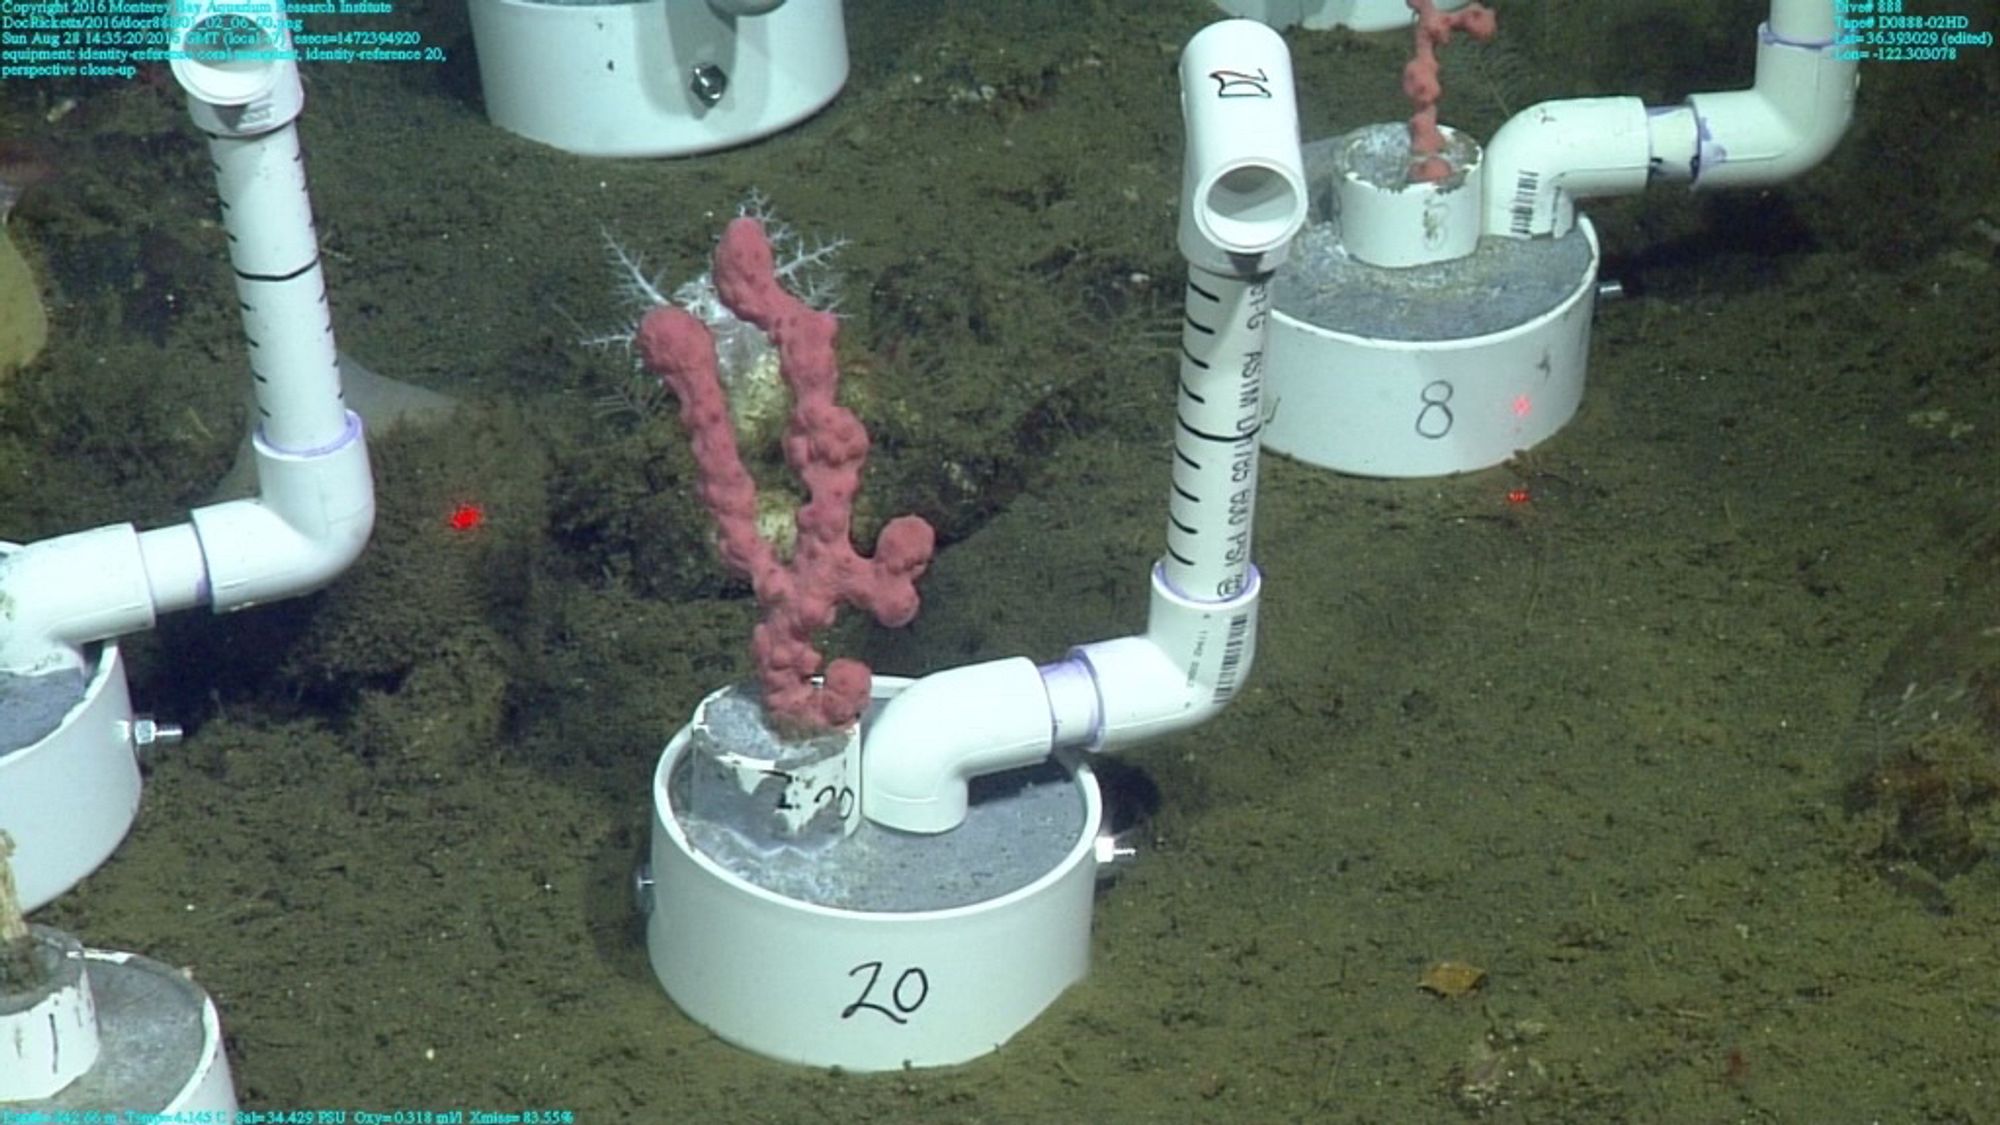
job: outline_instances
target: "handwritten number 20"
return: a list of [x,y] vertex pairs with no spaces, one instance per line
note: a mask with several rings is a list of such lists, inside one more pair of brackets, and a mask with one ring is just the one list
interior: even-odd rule
[[869,961],[856,965],[848,974],[851,978],[866,973],[860,994],[855,1000],[842,1009],[840,1017],[845,1020],[864,1010],[876,1012],[898,1024],[905,1024],[928,997],[929,986],[927,974],[919,967],[913,966],[902,971],[887,990],[887,1005],[873,997],[884,967],[882,961]]

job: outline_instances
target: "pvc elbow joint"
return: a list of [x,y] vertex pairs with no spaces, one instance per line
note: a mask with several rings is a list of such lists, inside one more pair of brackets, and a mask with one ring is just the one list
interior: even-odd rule
[[196,510],[190,517],[201,543],[214,611],[224,612],[317,590],[341,574],[359,555],[372,533],[374,501],[367,453],[359,418],[349,413],[346,432],[333,448],[301,454],[284,453],[264,443],[260,434],[254,441],[260,487],[259,498],[224,503]]
[[1699,189],[1783,182],[1815,166],[1835,147],[1851,121],[1858,73],[1855,61],[1838,59],[1831,46],[1782,43],[1767,34],[1759,41],[1754,86],[1746,90],[1690,95],[1686,100],[1700,122],[1699,170],[1694,183]]
[[342,573],[362,551],[371,533],[374,513],[372,482],[359,419],[349,414],[347,430],[333,447],[305,454],[285,454],[256,439],[261,493],[258,499],[233,501],[195,510],[187,523],[140,533],[129,522],[47,539],[0,555],[0,668],[22,675],[82,666],[78,646],[153,626],[158,613],[206,603],[219,613],[316,590]]
[[1486,232],[1521,238],[1566,234],[1573,226],[1576,198],[1637,193],[1654,177],[1686,178],[1698,189],[1777,183],[1808,170],[1832,150],[1851,120],[1856,89],[1856,63],[1839,58],[1832,42],[1786,42],[1765,29],[1759,40],[1754,86],[1744,90],[1689,95],[1682,107],[1648,110],[1636,97],[1566,99],[1538,104],[1514,116],[1495,134],[1486,152]]
[[942,671],[918,680],[891,699],[864,732],[861,796],[863,815],[878,824],[901,831],[935,834],[958,827],[968,813],[968,781],[978,775],[1043,761],[1054,747],[1048,700],[1039,669],[1027,658],[1014,658]]
[[1636,193],[1646,185],[1651,165],[1648,119],[1643,102],[1633,97],[1561,99],[1540,103],[1515,115],[1495,133],[1485,153],[1486,232],[1520,238],[1566,235],[1575,224],[1575,199],[1592,196]]
[[1190,598],[1173,589],[1158,566],[1154,571],[1146,634],[1126,637],[1080,646],[1071,652],[1071,661],[1087,667],[1098,696],[1099,722],[1091,750],[1114,749],[1198,725],[1216,715],[1233,699],[1254,662],[1261,577],[1253,566],[1244,590],[1227,601],[1209,602]]
[[1253,568],[1246,589],[1226,602],[1200,602],[1173,591],[1156,566],[1147,633],[1080,646],[1063,662],[1042,670],[1024,657],[941,671],[919,680],[891,699],[864,732],[861,798],[863,815],[884,827],[916,833],[942,833],[962,824],[968,810],[968,784],[973,777],[1043,761],[1059,744],[1102,751],[1193,726],[1213,716],[1231,700],[1253,661],[1260,579]]
[[156,615],[136,530],[129,522],[73,533],[28,545],[0,556],[0,668],[23,676],[83,666],[77,645],[152,626]]

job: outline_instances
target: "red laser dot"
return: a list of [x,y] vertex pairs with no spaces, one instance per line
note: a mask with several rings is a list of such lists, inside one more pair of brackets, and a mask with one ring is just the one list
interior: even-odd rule
[[485,517],[483,509],[476,504],[462,503],[454,508],[447,517],[446,523],[450,529],[459,532],[468,532],[476,529],[483,524]]
[[1527,503],[1531,498],[1531,491],[1525,487],[1516,487],[1508,490],[1505,494],[1505,498],[1509,504],[1518,505]]
[[1513,399],[1511,405],[1512,413],[1518,418],[1525,418],[1533,410],[1532,398],[1525,394],[1520,394]]

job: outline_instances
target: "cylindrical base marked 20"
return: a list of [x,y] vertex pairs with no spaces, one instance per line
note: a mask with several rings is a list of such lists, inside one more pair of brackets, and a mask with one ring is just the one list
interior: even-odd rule
[[[987,1053],[1020,1031],[1086,971],[1102,803],[1094,777],[1082,767],[1063,782],[1079,810],[1046,854],[1060,857],[1032,879],[989,898],[932,909],[849,909],[822,905],[765,888],[729,869],[691,842],[674,805],[675,772],[687,750],[690,732],[684,728],[669,744],[656,770],[647,945],[654,970],[669,995],[688,1016],[731,1043],[776,1059],[814,1066],[868,1071],[960,1063]],[[896,847],[936,848],[935,862],[898,864],[896,878],[917,881],[991,858],[965,854],[959,831],[898,841]],[[854,844],[844,844],[814,859],[830,863]],[[922,902],[923,888],[900,888],[914,901]],[[877,678],[877,699],[889,685]]]

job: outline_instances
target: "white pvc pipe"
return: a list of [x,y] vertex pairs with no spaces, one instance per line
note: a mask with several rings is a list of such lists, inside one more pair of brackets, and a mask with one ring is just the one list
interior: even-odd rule
[[[1699,142],[1691,177],[1696,188],[1759,185],[1784,181],[1814,166],[1832,150],[1851,120],[1858,83],[1858,60],[1843,58],[1831,26],[1831,2],[1780,3],[1773,3],[1773,20],[1760,28],[1753,86],[1748,90],[1691,95],[1686,102],[1699,122]],[[1815,6],[1827,15],[1827,26],[1808,18],[1795,20],[1798,29],[1788,34],[1778,31],[1780,10]]]
[[1307,207],[1306,186],[1298,148],[1298,126],[1290,61],[1280,36],[1253,20],[1228,20],[1205,27],[1186,46],[1180,64],[1181,101],[1186,139],[1178,243],[1188,262],[1213,272],[1236,275],[1268,273],[1282,264],[1291,238],[1304,220]]
[[1637,193],[1647,185],[1654,169],[1646,107],[1639,98],[1610,97],[1541,102],[1504,123],[1487,147],[1485,157],[1485,232],[1520,238],[1567,234],[1574,225],[1576,198]]
[[1232,20],[1210,25],[1192,39],[1181,57],[1182,107],[1188,137],[1179,239],[1189,270],[1167,553],[1154,567],[1146,633],[1077,647],[1062,661],[1039,669],[1020,657],[940,672],[919,680],[890,700],[863,735],[863,815],[893,829],[935,833],[955,827],[966,816],[966,783],[976,775],[1036,763],[1058,748],[1109,749],[1196,725],[1232,700],[1253,660],[1260,579],[1250,560],[1270,279],[1306,216],[1306,198],[1289,57],[1280,36],[1253,20]]
[[140,533],[132,524],[111,525],[30,544],[0,560],[0,603],[12,608],[0,633],[0,668],[24,674],[81,666],[80,645],[152,626],[158,613],[206,604],[219,612],[317,590],[356,559],[372,529],[374,498],[361,422],[343,404],[332,334],[294,122],[304,101],[281,7],[259,32],[260,42],[222,41],[224,32],[241,37],[252,25],[214,0],[191,0],[175,6],[175,75],[190,94],[190,114],[209,139],[251,358],[258,417],[252,443],[259,480],[259,496],[196,509],[187,523]]
[[967,785],[974,776],[1042,761],[1051,753],[1054,743],[1048,696],[1039,669],[1027,658],[1015,657],[942,671],[919,679],[892,698],[865,731],[861,792],[863,813],[868,819],[903,831],[935,833],[955,828],[967,816]]
[[1584,197],[1636,193],[1655,178],[1684,180],[1701,189],[1777,183],[1809,169],[1829,153],[1850,123],[1858,82],[1858,62],[1842,55],[1833,0],[1773,0],[1768,22],[1759,27],[1754,82],[1747,90],[1690,95],[1681,106],[1650,109],[1630,97],[1561,100],[1535,105],[1504,124],[1487,148],[1485,230],[1514,237],[1563,236],[1574,224],[1574,201]]

